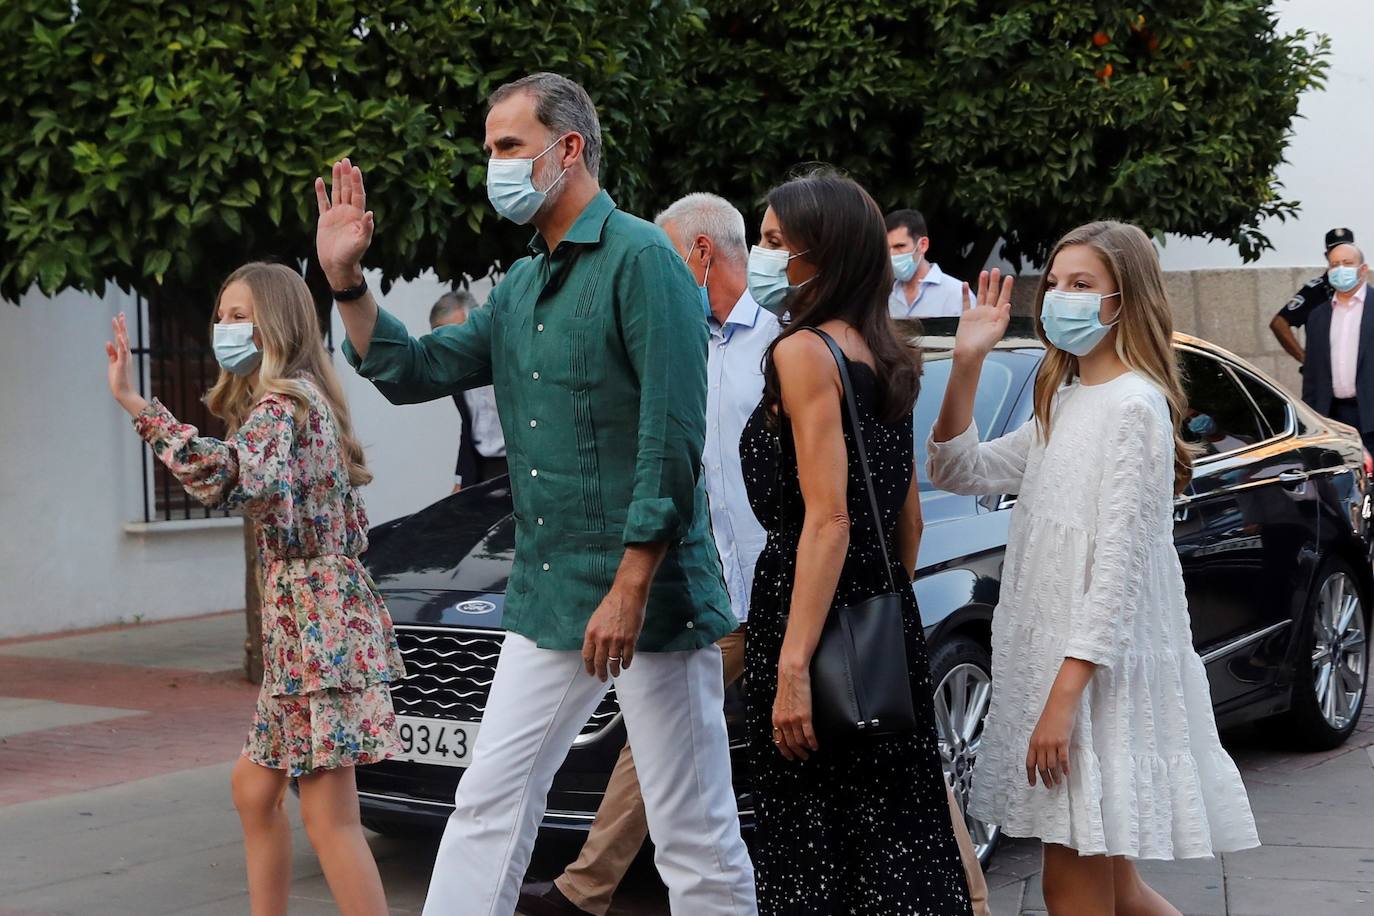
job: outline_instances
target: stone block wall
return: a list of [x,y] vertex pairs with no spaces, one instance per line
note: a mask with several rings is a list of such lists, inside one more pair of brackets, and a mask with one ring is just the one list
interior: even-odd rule
[[[1300,395],[1301,381],[1297,363],[1282,350],[1269,328],[1270,321],[1303,284],[1320,272],[1320,266],[1294,268],[1268,268],[1262,267],[1165,272],[1166,287],[1173,312],[1176,330],[1208,340],[1232,351],[1276,379],[1295,395]],[[1014,298],[1014,310],[1017,315],[1032,315],[1034,294],[1039,278],[1036,274],[1018,277]]]

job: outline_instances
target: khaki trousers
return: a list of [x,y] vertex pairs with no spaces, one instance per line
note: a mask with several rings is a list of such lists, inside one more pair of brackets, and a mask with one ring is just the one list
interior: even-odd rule
[[[577,858],[555,882],[560,891],[576,906],[597,916],[606,916],[615,891],[642,847],[648,834],[648,827],[631,748],[627,742],[620,755],[591,829]],[[963,818],[952,792],[947,788],[952,823],[970,891],[974,916],[989,916],[987,886]],[[742,675],[744,662],[745,628],[743,626],[717,643],[721,651],[725,684],[733,683]]]

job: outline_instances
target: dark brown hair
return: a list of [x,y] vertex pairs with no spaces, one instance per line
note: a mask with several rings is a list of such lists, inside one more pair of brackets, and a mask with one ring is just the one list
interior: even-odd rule
[[[813,279],[791,292],[783,305],[791,317],[774,344],[803,329],[837,319],[850,325],[862,336],[871,353],[881,395],[880,414],[886,423],[898,423],[912,411],[919,389],[921,365],[918,350],[908,345],[899,335],[889,313],[888,300],[894,283],[883,215],[873,198],[855,181],[830,169],[819,169],[790,180],[772,190],[766,197],[789,243],[818,269]],[[770,346],[765,363],[764,402],[771,407],[780,405],[781,397]]]

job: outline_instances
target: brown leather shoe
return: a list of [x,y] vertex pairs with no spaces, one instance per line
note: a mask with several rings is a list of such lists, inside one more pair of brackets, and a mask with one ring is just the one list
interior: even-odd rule
[[517,912],[521,916],[592,916],[594,915],[576,906],[551,882],[540,882],[523,885],[518,899]]

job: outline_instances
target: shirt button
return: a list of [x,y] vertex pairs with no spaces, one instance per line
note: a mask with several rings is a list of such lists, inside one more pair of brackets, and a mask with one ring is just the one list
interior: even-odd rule
[[538,473],[537,469],[531,469],[531,476],[533,477],[537,477]]
[[529,424],[531,428],[535,428],[537,425],[537,421],[533,419],[531,419]]
[[541,323],[537,325],[537,331],[541,333],[544,329],[544,324]]
[[689,620],[685,626],[689,629],[694,629],[694,622],[690,621]]
[[537,370],[532,373],[532,378],[537,381],[540,377],[540,374]]
[[549,571],[550,569],[550,564],[546,563],[544,563],[541,568],[545,571]]
[[543,517],[538,517],[537,520],[537,525],[542,526],[544,525],[544,521]]

